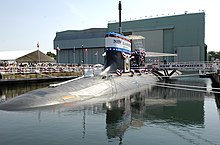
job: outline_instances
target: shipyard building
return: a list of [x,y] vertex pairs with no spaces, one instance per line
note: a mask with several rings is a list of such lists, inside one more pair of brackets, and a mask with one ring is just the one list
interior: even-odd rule
[[[168,53],[177,54],[177,57],[156,58],[162,60],[167,59],[167,61],[173,62],[202,61],[206,61],[207,47],[204,41],[205,35],[205,13],[194,13],[192,14],[186,14],[170,16],[144,19],[129,21],[122,22],[122,30],[124,35],[140,35],[144,37],[143,42],[145,51],[164,53]],[[117,23],[108,23],[108,28],[94,28],[83,30],[70,30],[61,32],[57,32],[54,41],[54,48],[57,49],[57,62],[60,63],[91,64],[95,64],[99,63],[104,64],[104,59],[103,55],[105,51],[105,34],[108,32],[118,32],[119,28]]]

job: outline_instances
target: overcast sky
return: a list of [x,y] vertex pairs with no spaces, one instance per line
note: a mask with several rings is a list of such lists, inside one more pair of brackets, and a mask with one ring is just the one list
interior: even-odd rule
[[[0,0],[0,51],[9,50],[20,50],[37,49],[37,43],[39,42],[41,51],[46,52],[50,51],[55,52],[53,49],[53,40],[57,32],[68,30],[79,30],[91,28],[106,28],[108,22],[114,20],[118,21],[118,4],[119,0]],[[148,18],[162,16],[182,14],[186,11],[189,13],[195,13],[205,11],[206,16],[205,17],[205,42],[208,46],[208,51],[220,51],[219,39],[220,29],[218,28],[220,25],[219,13],[218,11],[220,3],[218,0],[152,0],[121,0],[122,4],[122,20],[133,20],[147,17]]]

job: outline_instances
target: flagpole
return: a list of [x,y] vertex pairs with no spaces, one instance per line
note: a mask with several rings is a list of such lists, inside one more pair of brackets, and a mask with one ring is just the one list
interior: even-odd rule
[[74,57],[74,65],[75,63],[75,45],[74,47],[74,51],[73,49]]
[[98,63],[98,50],[97,52],[97,65]]
[[39,48],[39,42],[37,43],[38,55],[38,63],[40,63],[40,59]]
[[38,52],[39,64],[40,62],[40,53],[38,48]]
[[84,65],[84,49],[82,44],[82,62]]
[[59,63],[59,51],[57,49],[57,63]]
[[57,59],[57,63],[59,63],[59,52],[60,50],[59,45],[58,43],[56,47],[55,50],[56,48]]
[[88,60],[87,51],[87,47],[86,49],[86,62],[88,65]]

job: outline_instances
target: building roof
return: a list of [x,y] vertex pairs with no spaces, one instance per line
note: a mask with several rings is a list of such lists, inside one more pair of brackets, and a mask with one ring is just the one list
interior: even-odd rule
[[55,62],[55,60],[54,59],[50,57],[38,50],[18,50],[14,51],[1,51],[0,54],[0,61],[16,61],[20,63],[24,63],[29,62],[36,63],[40,61],[41,62]]
[[89,28],[91,29],[79,30],[70,30],[59,32],[56,33],[56,36],[54,40],[56,41],[65,40],[82,39],[96,38],[100,38],[104,37],[107,31],[107,28]]
[[35,50],[37,51],[34,51],[18,58],[17,57],[16,62],[21,63],[32,63],[45,62],[49,62],[54,63],[55,61],[52,57],[48,56],[40,51],[39,50]]

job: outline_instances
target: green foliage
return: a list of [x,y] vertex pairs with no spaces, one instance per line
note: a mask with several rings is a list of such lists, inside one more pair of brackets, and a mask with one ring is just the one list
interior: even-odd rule
[[220,51],[218,52],[213,51],[209,51],[208,54],[208,60],[211,61],[216,60],[220,60]]
[[55,54],[51,52],[47,52],[47,54],[45,54],[55,59],[56,61],[56,55]]

